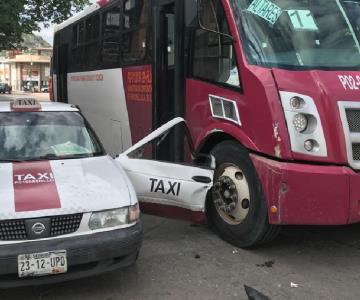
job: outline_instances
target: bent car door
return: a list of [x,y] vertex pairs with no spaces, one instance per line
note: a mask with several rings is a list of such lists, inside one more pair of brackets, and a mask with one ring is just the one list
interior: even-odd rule
[[[214,157],[206,155],[192,155],[194,165],[189,165],[177,163],[145,159],[141,158],[147,150],[147,146],[157,146],[165,140],[175,128],[176,126],[185,124],[183,118],[176,118],[159,128],[127,150],[116,159],[122,166],[132,182],[137,194],[141,208],[144,213],[173,218],[188,219],[198,222],[202,222],[204,215],[206,198],[211,188],[215,165]],[[187,136],[190,143],[190,147],[192,150],[192,144],[189,139],[189,133]],[[188,132],[186,126],[184,131]]]

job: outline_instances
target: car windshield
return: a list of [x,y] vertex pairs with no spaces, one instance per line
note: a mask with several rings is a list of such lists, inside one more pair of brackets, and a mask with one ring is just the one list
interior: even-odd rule
[[247,57],[250,64],[263,66],[296,69],[349,69],[360,70],[360,58],[359,31],[356,32],[355,23],[359,24],[360,18],[359,1],[331,0],[232,0],[235,18],[238,24]]
[[103,150],[95,135],[82,116],[77,112],[4,112],[0,114],[0,162],[9,161],[25,161],[49,159],[63,159],[89,157],[104,155]]

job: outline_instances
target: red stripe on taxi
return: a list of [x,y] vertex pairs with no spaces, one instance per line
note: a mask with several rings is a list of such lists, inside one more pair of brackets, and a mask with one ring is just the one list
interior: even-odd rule
[[17,212],[34,211],[61,208],[61,204],[60,199],[51,167],[50,162],[46,161],[39,162],[31,162],[13,163],[13,184],[14,188],[15,210]]

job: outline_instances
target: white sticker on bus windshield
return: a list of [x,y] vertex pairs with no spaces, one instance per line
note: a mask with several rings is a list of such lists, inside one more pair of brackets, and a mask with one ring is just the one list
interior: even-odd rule
[[295,30],[301,30],[316,31],[319,29],[318,28],[315,21],[313,16],[310,10],[288,10],[288,14]]
[[268,0],[254,0],[250,5],[247,10],[252,13],[255,14],[264,19],[273,25],[274,25],[282,13],[282,11],[280,7]]

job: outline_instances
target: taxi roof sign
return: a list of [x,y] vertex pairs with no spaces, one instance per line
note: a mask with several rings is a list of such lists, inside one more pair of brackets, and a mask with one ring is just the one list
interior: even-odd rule
[[20,110],[24,110],[22,109],[28,110],[26,109],[32,110],[36,110],[41,109],[41,105],[40,104],[36,99],[32,98],[21,98],[14,100],[14,102],[12,104],[12,108],[15,110],[19,109]]

